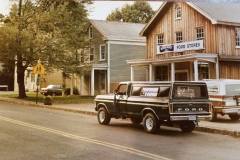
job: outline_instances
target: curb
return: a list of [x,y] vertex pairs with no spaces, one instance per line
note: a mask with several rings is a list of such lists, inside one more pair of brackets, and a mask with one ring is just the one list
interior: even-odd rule
[[224,130],[224,129],[205,127],[199,126],[194,130],[202,132],[211,133],[217,134],[226,135],[238,138],[240,137],[240,131]]
[[69,112],[78,113],[89,115],[95,116],[96,115],[98,114],[95,112],[89,111],[79,110],[64,108],[57,107],[53,105],[49,105],[37,104],[31,102],[27,102],[23,100],[12,100],[14,99],[0,97],[0,101],[9,103],[14,104],[24,105],[30,107],[43,108],[55,110],[65,111]]
[[[96,112],[92,111],[76,110],[72,109],[64,108],[55,107],[54,105],[50,106],[45,105],[41,104],[36,104],[31,102],[27,102],[23,100],[14,100],[10,98],[6,98],[0,97],[0,101],[7,102],[7,103],[16,104],[25,105],[31,107],[45,108],[48,109],[64,111],[76,113],[79,113],[87,115],[96,116],[97,114]],[[240,131],[236,131],[228,130],[217,128],[213,128],[201,126],[199,126],[194,130],[197,131],[209,133],[225,135],[227,135],[238,138],[240,137]]]

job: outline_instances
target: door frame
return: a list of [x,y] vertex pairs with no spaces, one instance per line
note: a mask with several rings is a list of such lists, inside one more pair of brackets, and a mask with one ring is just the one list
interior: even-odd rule
[[188,78],[190,78],[189,75],[189,70],[187,69],[183,69],[181,70],[175,70],[175,81],[176,79],[176,73],[187,73],[187,81],[191,80]]

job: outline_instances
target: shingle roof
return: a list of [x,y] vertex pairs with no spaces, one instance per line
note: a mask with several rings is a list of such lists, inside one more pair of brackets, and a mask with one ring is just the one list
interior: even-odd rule
[[90,22],[107,40],[116,40],[129,41],[144,42],[146,41],[145,37],[141,37],[139,34],[139,32],[143,29],[144,25],[144,24],[131,23],[121,22],[113,22],[101,20],[91,20]]
[[213,19],[217,22],[223,22],[236,23],[240,23],[240,3],[229,3],[205,2],[195,2],[197,1],[191,3],[196,6],[207,14]]

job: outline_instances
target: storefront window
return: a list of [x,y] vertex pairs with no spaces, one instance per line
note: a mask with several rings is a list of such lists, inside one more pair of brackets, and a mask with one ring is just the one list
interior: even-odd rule
[[207,63],[201,63],[199,62],[198,66],[199,76],[199,80],[208,79],[209,79],[209,64]]
[[155,80],[158,81],[168,81],[168,66],[156,66],[155,71]]

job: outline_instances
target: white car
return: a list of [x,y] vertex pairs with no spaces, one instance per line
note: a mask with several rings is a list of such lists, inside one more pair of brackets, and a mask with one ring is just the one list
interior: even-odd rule
[[204,82],[206,82],[208,89],[209,96],[211,101],[212,101],[212,120],[216,120],[218,114],[222,115],[228,115],[231,119],[232,120],[239,120],[240,116],[240,80],[233,80],[225,79],[222,79],[218,80],[204,80]]

